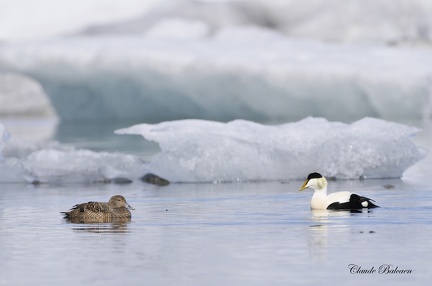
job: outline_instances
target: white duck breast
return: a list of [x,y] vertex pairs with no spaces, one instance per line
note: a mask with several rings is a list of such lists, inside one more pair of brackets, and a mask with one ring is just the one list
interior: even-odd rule
[[379,206],[374,204],[372,199],[348,192],[349,191],[339,192],[334,193],[327,195],[327,181],[325,177],[318,173],[311,173],[300,189],[300,191],[309,188],[313,189],[315,191],[312,197],[311,202],[311,209],[321,210],[328,209],[341,209],[350,210],[366,208],[374,208]]

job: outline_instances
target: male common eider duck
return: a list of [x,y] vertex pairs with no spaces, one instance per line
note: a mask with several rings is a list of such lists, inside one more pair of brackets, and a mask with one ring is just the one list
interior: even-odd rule
[[332,193],[327,196],[327,181],[325,177],[320,174],[315,172],[308,175],[307,179],[301,187],[299,191],[309,188],[313,189],[314,193],[311,200],[311,209],[316,210],[323,210],[327,209],[334,210],[355,210],[365,208],[375,208],[380,206],[373,204],[374,200],[355,194],[353,194],[347,191]]
[[101,223],[103,220],[118,219],[122,219],[131,218],[131,213],[128,209],[133,209],[126,201],[124,197],[120,195],[112,196],[108,202],[90,202],[78,204],[76,205],[67,212],[61,212],[66,216],[63,218],[74,220],[82,219],[85,220],[90,220],[94,221],[101,220]]

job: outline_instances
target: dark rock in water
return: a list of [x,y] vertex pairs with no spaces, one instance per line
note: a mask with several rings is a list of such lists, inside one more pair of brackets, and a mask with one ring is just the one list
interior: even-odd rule
[[171,183],[167,180],[156,175],[151,173],[148,173],[141,177],[141,181],[152,184],[160,186],[165,186],[170,184]]
[[109,180],[111,182],[109,183],[120,184],[129,184],[133,182],[133,180],[126,178],[118,177],[120,178],[113,178]]

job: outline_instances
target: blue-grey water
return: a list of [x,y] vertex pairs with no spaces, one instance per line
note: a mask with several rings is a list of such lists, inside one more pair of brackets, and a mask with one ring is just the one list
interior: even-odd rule
[[[408,177],[401,180],[330,181],[330,191],[350,190],[375,199],[381,208],[358,213],[322,211],[316,212],[308,209],[312,191],[297,192],[302,182],[295,181],[285,182],[213,184],[176,184],[160,187],[138,182],[128,185],[101,184],[85,185],[80,184],[50,185],[4,184],[0,186],[0,285],[69,285],[73,284],[110,285],[312,285],[322,284],[365,285],[429,285],[432,275],[432,184],[426,179],[430,164],[418,164],[419,177],[412,170]],[[76,224],[65,222],[60,213],[79,203],[94,200],[104,201],[114,194],[122,194],[135,209],[130,223]],[[70,131],[62,134],[57,131],[57,137],[60,141],[74,145],[79,141],[83,147],[108,150],[119,148],[134,153],[140,153],[137,141],[115,141],[107,139],[103,134],[79,137]],[[390,273],[379,273],[382,265],[389,265]],[[373,273],[355,273],[359,268]],[[430,144],[430,136],[421,142]],[[393,273],[396,268],[398,272],[405,270],[410,273]],[[147,150],[154,150],[155,146],[149,145]]]

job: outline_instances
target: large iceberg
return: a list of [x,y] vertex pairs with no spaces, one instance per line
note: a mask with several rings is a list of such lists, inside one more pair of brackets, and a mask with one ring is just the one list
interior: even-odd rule
[[[333,120],[351,121],[367,116],[391,119],[429,117],[432,113],[432,53],[431,49],[432,29],[432,2],[428,0],[369,1],[319,0],[296,1],[286,0],[211,1],[205,0],[145,1],[129,0],[125,3],[111,0],[103,4],[92,1],[77,1],[68,9],[63,5],[57,12],[34,18],[43,22],[47,31],[36,31],[39,27],[18,26],[23,16],[22,2],[9,1],[0,12],[0,37],[4,36],[5,41],[0,43],[0,71],[24,74],[39,82],[49,97],[59,116],[64,120],[106,120],[129,119],[142,122],[156,122],[179,119],[196,118],[226,121],[240,118],[263,122],[283,122],[302,119],[307,116],[321,116]],[[57,7],[59,1],[45,0],[28,10],[37,15],[48,6]],[[30,35],[63,35],[52,39],[15,42],[9,40],[14,37],[27,40]],[[71,15],[78,12],[80,17],[63,17],[64,13]],[[27,103],[32,99],[32,94],[27,94]],[[49,18],[54,25],[45,25]],[[24,0],[29,6],[35,1]]]
[[[141,124],[118,130],[116,134],[138,134],[149,140],[159,143],[161,151],[153,155],[150,161],[145,161],[137,156],[119,153],[97,152],[75,148],[52,142],[23,149],[19,144],[8,148],[0,162],[0,183],[10,182],[49,183],[82,183],[138,181],[144,174],[153,173],[172,182],[234,182],[302,179],[310,172],[318,171],[329,177],[348,179],[371,178],[399,178],[406,169],[424,157],[425,151],[414,144],[411,139],[420,130],[408,126],[367,117],[351,124],[332,122],[319,118],[307,118],[301,121],[272,126],[241,120],[226,123],[198,120],[184,120],[154,124]],[[16,144],[9,137],[8,133],[0,124],[0,149],[6,144]]]
[[420,130],[416,128],[372,118],[365,118],[349,125],[344,123],[332,122],[319,118],[307,118],[299,122],[270,126],[242,120],[238,120],[226,123],[198,120],[185,120],[152,124],[141,124],[115,131],[119,134],[138,134],[148,140],[158,142],[162,151],[154,155],[147,166],[149,170],[172,181],[185,182],[220,182],[282,180],[304,178],[309,172],[318,171],[330,177],[349,179],[362,178],[398,178],[409,167],[424,157],[424,151],[415,145],[410,139]]
[[330,120],[350,121],[367,116],[389,119],[400,118],[418,118],[430,115],[432,110],[432,50],[410,50],[371,46],[362,47],[293,40],[269,31],[254,29],[227,29],[211,39],[190,40],[185,42],[139,38],[73,38],[0,46],[0,68],[29,76],[40,82],[60,117],[65,120],[95,120],[132,119],[144,122],[156,122],[179,119],[194,118],[227,121],[240,118],[259,122],[283,122],[302,119],[307,116],[325,117]]
[[[283,122],[302,119],[307,116],[319,116],[334,120],[352,121],[367,116],[391,119],[429,117],[432,113],[432,52],[430,48],[432,24],[432,2],[427,0],[369,1],[356,0],[300,1],[277,0],[217,1],[194,0],[152,1],[154,7],[130,0],[129,5],[148,11],[140,16],[132,16],[130,7],[118,7],[119,19],[129,14],[128,20],[89,27],[73,35],[68,27],[72,17],[65,17],[63,36],[39,41],[5,42],[0,44],[0,71],[24,74],[38,81],[44,89],[62,120],[106,120],[129,119],[142,122],[154,122],[190,118],[227,121],[239,118],[263,122]],[[78,6],[87,6],[90,15],[100,15],[96,3],[81,1]],[[1,17],[0,22],[15,28],[13,18]],[[96,18],[86,19],[88,25],[97,24]]]

